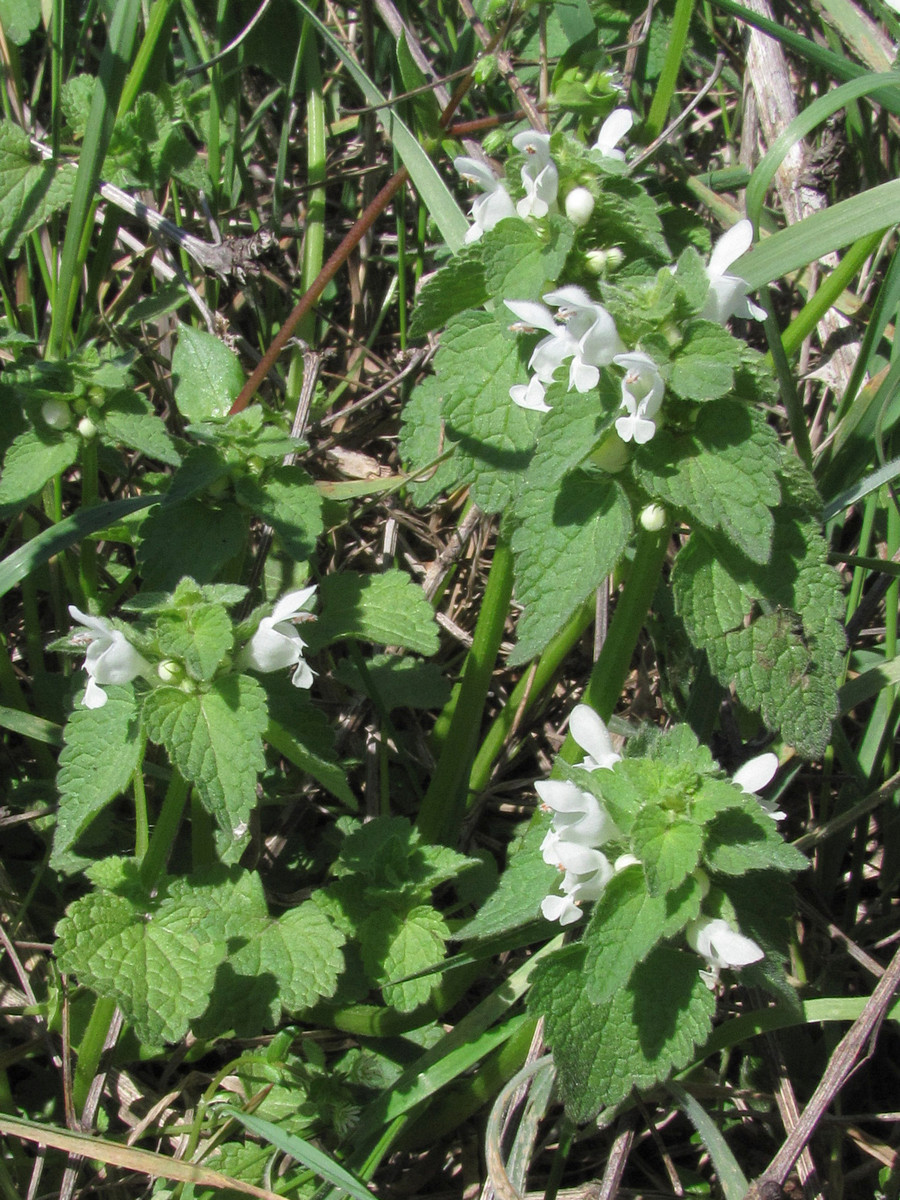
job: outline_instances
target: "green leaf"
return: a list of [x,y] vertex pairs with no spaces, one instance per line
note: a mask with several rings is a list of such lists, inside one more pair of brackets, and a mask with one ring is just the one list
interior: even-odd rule
[[630,830],[633,852],[643,865],[650,894],[654,896],[665,894],[680,886],[698,863],[703,840],[703,830],[690,819],[677,816],[650,802],[639,812]]
[[734,369],[740,365],[742,353],[740,343],[719,325],[703,320],[688,325],[684,343],[673,363],[668,385],[682,398],[695,401],[707,401],[724,397],[734,388]]
[[[503,220],[485,234],[481,240],[485,283],[489,294],[500,302],[504,300],[540,300],[542,293],[557,280],[573,244],[574,230],[570,222],[561,216],[553,215],[548,218],[540,233],[525,220]],[[505,308],[499,307],[499,318],[510,322],[514,319]]]
[[211,603],[198,603],[183,611],[163,615],[158,622],[159,650],[162,655],[182,660],[189,674],[196,680],[210,680],[232,646],[233,632],[231,620],[222,607]]
[[178,470],[174,474],[163,502],[164,506],[173,505],[213,488],[229,475],[231,469],[225,458],[216,447],[208,445],[200,445],[189,450]]
[[749,561],[732,549],[695,533],[678,555],[672,581],[676,607],[694,644],[706,653],[713,673],[727,686],[734,685],[742,702],[760,712],[768,728],[778,731],[805,756],[818,757],[825,751],[837,707],[837,690],[842,668],[844,637],[840,622],[844,606],[838,577],[826,563],[827,547],[815,524],[787,502],[775,510],[775,530],[770,561],[764,567]]
[[508,389],[525,378],[518,342],[498,320],[484,313],[466,312],[453,319],[446,330],[434,365],[442,391],[446,437],[458,443],[457,472],[460,479],[471,484],[473,498],[487,513],[503,510],[519,489],[522,471],[527,464],[533,442],[534,415],[512,402]]
[[760,417],[745,406],[728,401],[717,401],[702,407],[693,436],[676,435],[664,429],[635,454],[635,478],[651,496],[675,510],[684,519],[722,533],[755,562],[769,562],[775,521],[770,510],[782,499],[779,478],[780,456],[775,435]]
[[537,446],[525,477],[523,492],[528,492],[535,487],[548,490],[558,487],[560,481],[589,455],[606,430],[610,429],[621,404],[621,384],[607,371],[601,371],[598,387],[582,394],[575,392],[563,394],[564,385],[557,384],[548,389],[547,402],[552,405],[551,411],[545,415],[537,431]]
[[748,799],[737,806],[733,806],[718,814],[708,828],[704,860],[711,870],[728,875],[741,875],[751,871],[771,869],[787,872],[803,871],[809,865],[805,855],[784,841],[773,819],[765,813],[755,800]]
[[242,836],[256,801],[256,780],[265,765],[261,736],[267,725],[265,695],[259,684],[248,676],[229,675],[216,680],[206,692],[186,693],[174,687],[160,687],[151,692],[145,702],[143,712],[148,735],[152,741],[164,745],[173,763],[185,778],[195,785],[204,807],[213,815],[223,831],[237,839]]
[[30,144],[28,133],[11,121],[0,121],[0,257],[11,258],[17,255],[26,235],[44,225],[53,214],[66,208],[72,199],[77,168],[69,164],[59,164],[39,159]]
[[[412,909],[400,918],[377,970],[371,973],[381,986],[386,1003],[401,1012],[410,1012],[428,1001],[440,977],[439,972],[412,979],[404,978],[439,963],[444,956],[449,931],[441,916],[430,905],[423,905]],[[367,928],[363,926],[359,935],[364,946],[368,945]]]
[[80,861],[70,850],[92,820],[112,801],[127,788],[139,763],[142,742],[139,717],[132,688],[128,686],[110,686],[104,689],[108,700],[101,708],[90,710],[79,706],[74,710],[65,726],[65,743],[59,757],[60,768],[57,778],[60,801],[50,865],[57,870],[67,871],[77,867]]
[[427,476],[410,484],[410,492],[417,505],[425,507],[443,492],[449,492],[457,486],[460,478],[459,451],[455,444],[446,442],[442,415],[443,387],[434,375],[425,378],[413,391],[403,408],[400,441],[401,456],[407,471],[413,474],[426,468],[442,455],[449,452],[449,456],[429,472]]
[[41,0],[0,0],[0,25],[6,38],[20,46],[25,44],[39,24],[41,17]]
[[181,458],[168,434],[164,423],[152,410],[150,403],[140,393],[123,391],[112,397],[105,405],[102,412],[104,437],[115,445],[121,444],[141,452],[150,458],[174,467],[181,465]]
[[191,499],[176,505],[162,505],[143,522],[140,528],[141,540],[137,550],[138,562],[142,570],[144,587],[152,591],[166,591],[174,587],[182,576],[190,575],[200,582],[212,581],[226,564],[239,555],[245,546],[248,524],[244,513],[235,504],[225,502],[218,506],[200,499]]
[[470,921],[457,930],[454,936],[460,940],[485,939],[510,932],[540,918],[540,902],[552,890],[558,879],[558,870],[543,861],[540,846],[550,824],[545,817],[537,817],[511,841],[507,854],[507,864],[499,879],[497,887]]
[[467,309],[479,309],[489,297],[481,255],[481,248],[477,245],[465,247],[441,269],[425,280],[417,294],[416,305],[410,325],[409,336],[414,339],[424,338],[431,331],[443,328],[453,316]]
[[621,988],[626,986],[635,968],[661,940],[673,937],[700,914],[703,892],[696,880],[689,878],[677,889],[665,895],[652,895],[648,893],[644,874],[637,864],[615,874],[598,901],[584,938],[587,949],[585,961],[585,992],[593,1003],[598,1004],[611,1000]]
[[255,514],[271,525],[288,555],[297,562],[307,562],[314,551],[317,539],[323,530],[321,494],[304,471],[296,466],[278,466],[266,472],[264,483],[247,476],[240,476],[235,481],[235,498]]
[[190,422],[198,422],[213,418],[224,418],[244,383],[243,371],[237,358],[219,339],[210,334],[182,323],[179,327],[178,341],[172,357],[172,372],[176,403],[181,414]]
[[217,967],[226,950],[224,941],[215,939],[201,923],[205,906],[195,904],[190,895],[128,896],[101,892],[88,895],[73,903],[57,926],[56,956],[61,970],[75,976],[80,983],[117,1002],[141,1041],[153,1047],[178,1041],[187,1033],[189,1021],[205,1009]]
[[34,428],[25,431],[17,436],[7,450],[0,482],[0,506],[20,505],[42,488],[46,482],[64,471],[76,461],[80,446],[80,438],[75,433],[54,434]]
[[280,755],[308,774],[353,811],[358,807],[357,799],[348,783],[346,762],[336,754],[334,746],[334,733],[321,711],[310,704],[300,702],[298,689],[292,686],[287,676],[268,674],[261,680],[269,698],[269,709],[282,715],[283,724],[271,720],[266,731],[265,738]]
[[699,975],[697,957],[663,945],[635,968],[627,985],[602,1004],[592,1004],[585,991],[583,969],[587,948],[576,944],[541,962],[535,969],[529,1001],[532,1012],[546,1017],[546,1036],[559,1072],[559,1081],[568,1114],[576,1123],[591,1120],[602,1107],[616,1104],[634,1089],[647,1090],[691,1062],[695,1048],[708,1037],[716,1000]]
[[542,650],[575,610],[615,567],[627,543],[632,529],[630,504],[620,486],[607,476],[576,471],[554,487],[526,487],[516,506],[517,525],[511,542],[516,561],[516,595],[524,610],[518,626],[518,642],[509,660],[511,666],[524,663]]
[[366,661],[365,676],[353,661],[345,659],[337,664],[333,677],[349,688],[370,696],[388,712],[399,708],[440,709],[450,697],[450,684],[439,665],[396,655],[376,655]]
[[[209,1009],[192,1026],[199,1037],[217,1038],[231,1031],[242,1037],[252,1037],[277,1024],[283,1008],[295,1012],[333,995],[345,963],[340,948],[345,940],[319,908],[309,902],[298,905],[275,921],[269,915],[260,878],[255,872],[232,873],[211,895],[216,908],[206,926],[214,928],[214,937],[226,940],[228,954],[217,975]],[[215,882],[216,871],[209,876]]]
[[436,653],[439,641],[433,610],[419,587],[403,571],[392,569],[377,575],[362,575],[349,572],[327,576],[320,584],[319,595],[321,615],[310,629],[308,640],[311,647],[320,648],[335,641],[349,638],[382,644],[404,646],[420,654],[429,655]]

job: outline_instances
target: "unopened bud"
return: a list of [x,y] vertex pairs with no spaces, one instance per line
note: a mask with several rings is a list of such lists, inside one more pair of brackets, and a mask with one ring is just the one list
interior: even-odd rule
[[586,267],[592,274],[601,275],[608,271],[615,270],[624,262],[624,255],[620,247],[612,247],[608,249],[598,249],[590,251],[586,256]]
[[489,82],[495,75],[497,71],[497,61],[494,55],[485,55],[478,60],[474,66],[472,75],[475,85],[483,85]]
[[640,514],[639,520],[642,527],[649,532],[658,532],[665,526],[667,519],[667,510],[662,506],[655,503],[651,503],[644,508]]
[[177,660],[171,659],[167,659],[160,662],[157,667],[157,674],[160,680],[166,684],[171,684],[178,683],[181,679],[184,673],[182,666]]
[[49,399],[42,404],[41,415],[45,423],[53,429],[60,430],[67,429],[71,422],[71,410],[67,404],[59,400]]
[[97,427],[89,417],[85,416],[78,422],[77,428],[80,435],[87,440],[94,438],[98,431]]
[[565,206],[566,215],[573,225],[580,227],[585,226],[590,219],[596,203],[594,196],[586,187],[576,187],[566,197]]

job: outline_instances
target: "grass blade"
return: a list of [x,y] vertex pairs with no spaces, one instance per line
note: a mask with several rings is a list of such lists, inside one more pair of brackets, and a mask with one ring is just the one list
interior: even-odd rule
[[303,0],[295,0],[322,37],[344,64],[370,105],[375,106],[378,118],[404,164],[419,194],[432,216],[449,248],[455,253],[461,247],[468,228],[468,222],[429,157],[410,130],[390,108],[386,99],[365,72]]

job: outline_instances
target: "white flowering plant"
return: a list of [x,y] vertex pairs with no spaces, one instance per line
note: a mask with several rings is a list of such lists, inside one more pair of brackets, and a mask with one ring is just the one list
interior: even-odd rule
[[576,1120],[589,1120],[603,1107],[623,1101],[634,1087],[648,1088],[689,1063],[710,1034],[720,976],[756,984],[788,1004],[795,1001],[786,970],[792,901],[789,878],[809,865],[804,855],[784,841],[763,790],[772,783],[779,762],[772,753],[753,756],[729,779],[687,726],[633,732],[616,751],[604,721],[584,702],[571,710],[570,733],[581,762],[558,758],[550,779],[536,781],[540,809],[497,892],[462,933],[474,942],[495,934],[514,911],[520,925],[539,917],[579,937],[546,957],[534,970],[529,1005],[544,1018],[567,1107]]
[[413,490],[420,503],[464,485],[483,510],[498,515],[514,556],[514,592],[521,609],[510,663],[523,664],[542,652],[603,580],[648,541],[642,513],[653,511],[658,540],[677,527],[684,531],[671,579],[675,614],[698,662],[806,755],[819,755],[830,737],[843,651],[839,578],[829,566],[813,480],[794,454],[782,447],[766,416],[776,397],[774,377],[733,321],[759,321],[766,313],[750,299],[739,265],[754,236],[749,220],[740,220],[701,249],[707,233],[628,163],[632,114],[621,106],[608,115],[588,145],[564,132],[512,135],[505,176],[485,165],[493,216],[461,253],[423,286],[412,331],[442,330],[433,375],[416,388],[405,407],[401,449],[412,472],[440,463]]

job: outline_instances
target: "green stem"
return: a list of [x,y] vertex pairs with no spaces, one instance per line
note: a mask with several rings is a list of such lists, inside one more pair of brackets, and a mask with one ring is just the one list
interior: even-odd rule
[[553,639],[533,667],[524,674],[514,689],[507,702],[490,727],[475,758],[469,780],[469,805],[487,787],[492,769],[511,731],[542,695],[553,679],[559,667],[594,618],[595,606],[592,599],[580,607],[563,628]]
[[135,857],[139,860],[143,861],[148,853],[150,840],[149,822],[146,793],[144,782],[142,765],[143,761],[143,751],[146,744],[144,739],[138,761],[139,764],[133,775],[132,779],[135,801]]
[[658,82],[656,91],[645,124],[645,136],[648,143],[658,137],[665,125],[676,87],[688,34],[694,4],[694,0],[677,0],[669,33],[669,37],[665,60]]
[[116,1000],[108,997],[98,997],[95,1003],[79,1049],[77,1062],[73,1077],[73,1103],[76,1113],[80,1114],[83,1110],[93,1081],[97,1073],[104,1046],[116,1008]]
[[498,539],[471,648],[467,656],[461,681],[444,712],[449,715],[449,725],[433,780],[423,800],[417,823],[420,834],[426,841],[454,843],[465,808],[465,786],[469,777],[481,724],[481,719],[509,610],[513,584],[513,557],[508,543],[501,535]]
[[[619,600],[602,649],[593,669],[584,693],[584,701],[596,710],[604,721],[609,721],[620,695],[631,664],[632,656],[659,581],[667,550],[672,527],[670,523],[657,533],[639,529],[633,563]],[[565,761],[573,762],[583,753],[569,734],[560,752]]]
[[859,239],[846,251],[837,267],[829,273],[815,293],[781,335],[781,340],[785,353],[789,356],[798,350],[807,336],[814,330],[821,319],[836,302],[858,272],[866,260],[879,247],[883,234],[878,232]]
[[171,780],[155,827],[150,837],[149,845],[141,863],[141,877],[145,887],[151,890],[164,867],[178,832],[189,790],[189,785],[174,767]]

